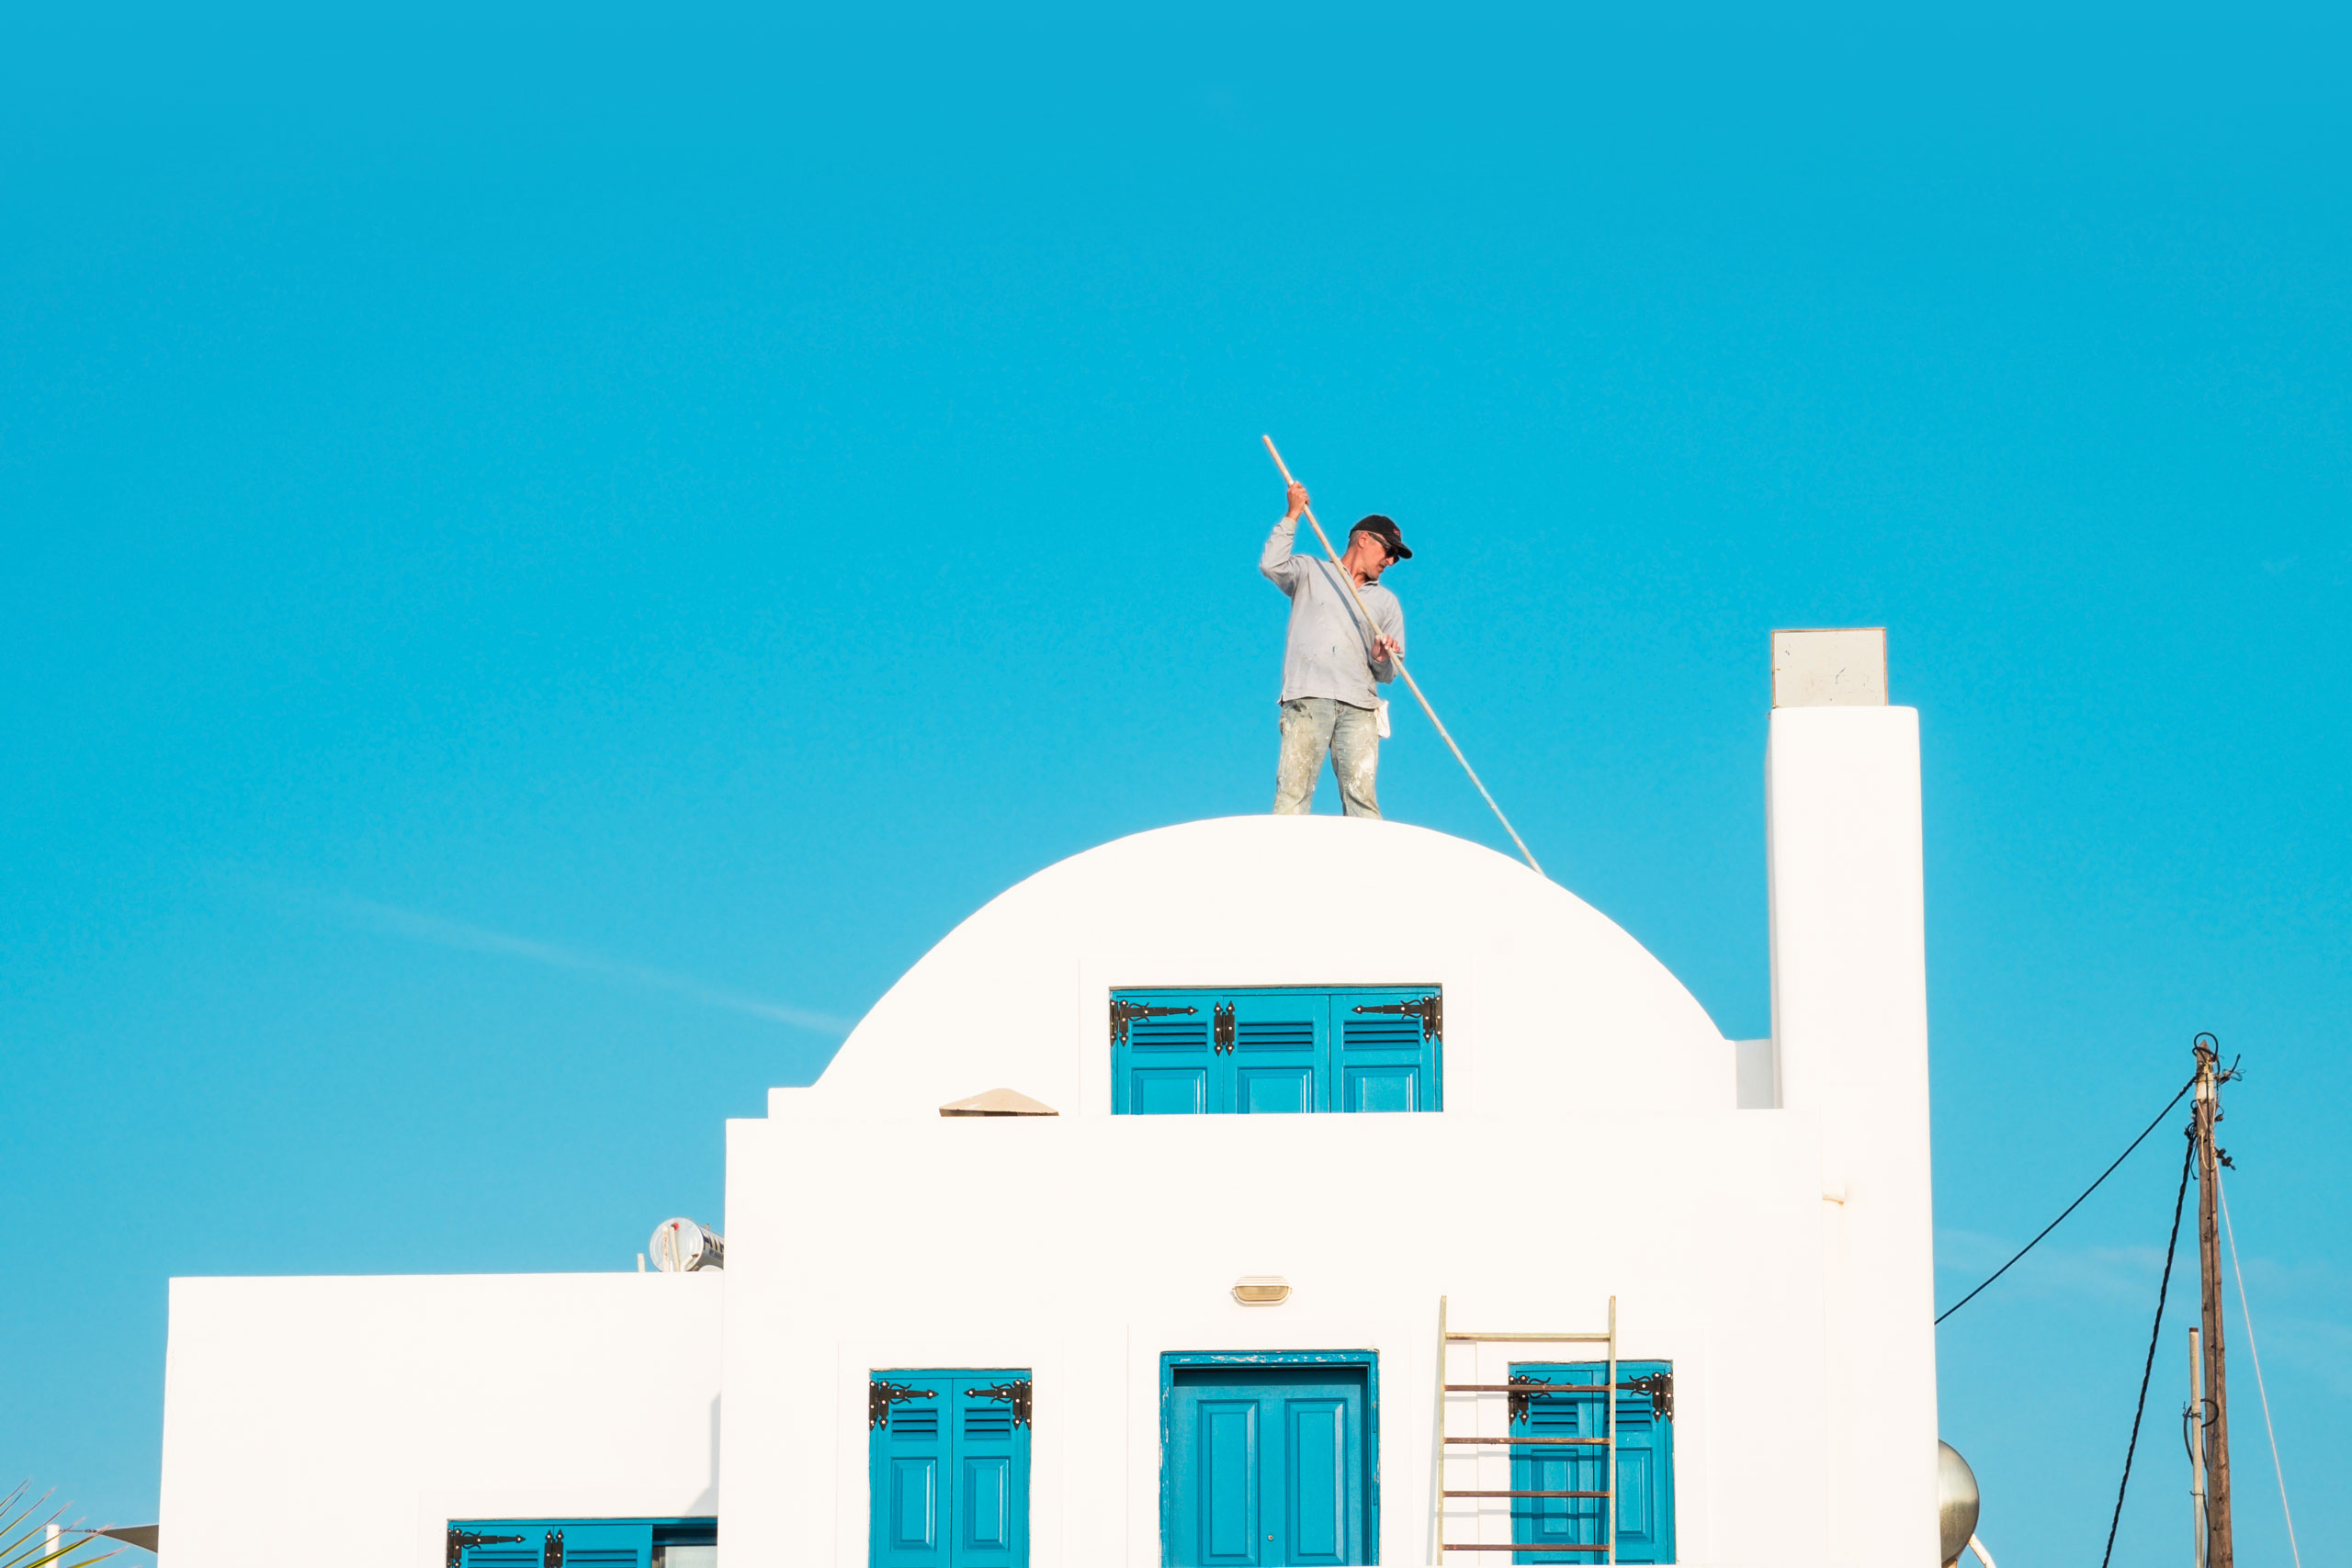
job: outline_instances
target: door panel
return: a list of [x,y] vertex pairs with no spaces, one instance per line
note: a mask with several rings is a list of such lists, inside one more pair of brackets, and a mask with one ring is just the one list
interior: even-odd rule
[[1358,1112],[1413,1111],[1422,1109],[1419,1100],[1420,1072],[1414,1066],[1384,1066],[1369,1067],[1351,1066],[1344,1069],[1344,1110]]
[[1285,1496],[1291,1563],[1341,1563],[1347,1540],[1348,1408],[1344,1400],[1295,1398],[1286,1401],[1285,1436],[1287,1440]]
[[888,1480],[888,1531],[887,1562],[928,1562],[936,1551],[939,1537],[939,1473],[942,1464],[938,1459],[892,1458]]
[[1314,1110],[1315,1074],[1309,1069],[1295,1067],[1254,1067],[1244,1066],[1237,1069],[1236,1111],[1248,1114],[1304,1113]]
[[1204,1401],[1200,1409],[1202,1489],[1201,1562],[1205,1565],[1256,1563],[1261,1560],[1257,1551],[1259,1514],[1259,1404],[1253,1401]]

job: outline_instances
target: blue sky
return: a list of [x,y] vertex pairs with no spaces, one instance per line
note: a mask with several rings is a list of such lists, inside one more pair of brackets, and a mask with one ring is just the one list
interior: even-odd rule
[[[2352,1530],[2352,1271],[2343,1023],[2352,1007],[2346,657],[2352,195],[2340,11],[2015,8],[1906,20],[1875,11],[1203,9],[1161,13],[563,14],[11,12],[0,19],[0,660],[8,736],[0,782],[0,1193],[15,1228],[0,1314],[0,1483],[27,1474],[94,1517],[153,1517],[167,1277],[187,1273],[622,1269],[665,1214],[719,1215],[722,1121],[819,1072],[847,1024],[958,918],[1029,871],[1122,832],[1266,805],[1283,602],[1252,570],[1280,494],[1257,437],[1270,430],[1333,517],[1390,512],[1419,552],[1389,577],[1412,615],[1415,671],[1548,870],[1651,945],[1736,1037],[1768,1028],[1760,774],[1772,626],[1887,625],[1895,697],[1923,714],[1941,1294],[1951,1301],[2068,1200],[2173,1092],[2200,1028],[2245,1058],[2224,1134],[2274,1416],[2314,1563]],[[2020,1269],[1941,1328],[1943,1425],[1984,1482],[1986,1539],[2007,1568],[2088,1562],[2105,1539],[2177,1166],[2165,1134]],[[2181,1551],[2182,1294],[2168,1324],[2118,1561]],[[1492,842],[1500,835],[1422,720],[1401,711],[1381,784],[1391,815]],[[2251,1377],[2239,1371],[2235,1431],[2246,1558],[2285,1561]]]

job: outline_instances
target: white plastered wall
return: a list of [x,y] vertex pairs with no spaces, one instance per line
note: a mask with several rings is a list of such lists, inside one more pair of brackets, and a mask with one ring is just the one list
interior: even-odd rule
[[[1636,1116],[1542,1141],[1474,1116],[806,1121],[730,1122],[726,1563],[860,1565],[867,1561],[866,1382],[874,1371],[919,1367],[1027,1367],[1035,1379],[1031,1562],[1038,1566],[1159,1562],[1159,1370],[1163,1351],[1373,1350],[1379,1356],[1381,1562],[1429,1562],[1437,1298],[1446,1293],[1455,1327],[1502,1331],[1599,1329],[1618,1295],[1622,1356],[1675,1363],[1682,1561],[1794,1563],[1817,1558],[1821,1404],[1819,1149],[1801,1116],[1721,1111],[1678,1118]],[[1455,1382],[1498,1381],[1508,1359],[1599,1359],[1600,1348],[1487,1348],[1484,1379],[1469,1352],[1456,1352]],[[1456,1505],[1448,1540],[1508,1541],[1501,1505]],[[1227,1293],[1242,1274],[1284,1276],[1295,1294],[1280,1307],[1241,1307]],[[1501,1399],[1457,1399],[1453,1433],[1502,1431]],[[1642,1172],[1637,1190],[1575,1194],[1607,1171]],[[1481,1479],[1457,1461],[1452,1485],[1507,1485],[1499,1449]]]
[[[872,1371],[922,1366],[1030,1367],[1037,1380],[1032,1559],[1037,1565],[1159,1562],[1159,1356],[1181,1350],[1376,1350],[1379,1355],[1381,1562],[1430,1561],[1437,1297],[1450,1296],[1455,1326],[1485,1330],[1596,1329],[1617,1294],[1624,1356],[1676,1364],[1678,1541],[1683,1562],[1820,1562],[1838,1539],[1825,1505],[1854,1489],[1828,1471],[1830,1399],[1821,1119],[1807,1111],[1736,1111],[1735,1053],[1684,988],[1629,935],[1566,891],[1487,850],[1391,822],[1255,818],[1197,823],[1118,841],[1041,872],[964,922],[878,1003],[816,1087],[773,1091],[768,1120],[729,1123],[728,1567],[866,1562],[865,1383]],[[1445,1111],[1410,1117],[1111,1117],[1106,1004],[1115,986],[1433,982],[1445,988]],[[941,1120],[937,1105],[1003,1086],[1059,1109],[1053,1120]],[[1246,1273],[1283,1274],[1297,1289],[1283,1307],[1241,1308],[1227,1291]],[[1502,1506],[1460,1504],[1448,1540],[1508,1540]],[[1450,1431],[1499,1430],[1502,1401],[1458,1403]],[[1483,1371],[1557,1352],[1485,1350]],[[1932,1361],[1884,1366],[1885,1378],[1930,1380]],[[1506,1485],[1499,1453],[1475,1484]]]
[[[769,1118],[729,1124],[728,1274],[175,1280],[167,1376],[163,1522],[171,1568],[308,1562],[327,1540],[367,1568],[426,1568],[447,1517],[695,1515],[718,1508],[723,1389],[726,1568],[865,1562],[865,1382],[874,1369],[1027,1366],[1037,1379],[1033,1560],[1039,1566],[1159,1562],[1159,1357],[1171,1350],[1370,1349],[1379,1354],[1381,1562],[1429,1561],[1437,1296],[1450,1296],[1455,1326],[1481,1330],[1596,1328],[1617,1295],[1624,1356],[1676,1365],[1677,1539],[1688,1564],[1931,1563],[1934,1404],[1916,719],[1905,710],[1841,708],[1776,714],[1770,762],[1775,1011],[1783,1110],[1736,1111],[1735,1054],[1686,990],[1632,938],[1567,892],[1478,846],[1389,822],[1253,818],[1188,825],[1119,841],[1039,873],[959,926],[876,1006],[817,1087],[773,1092]],[[1445,1111],[1413,1117],[1112,1118],[1105,1008],[1119,985],[1428,983],[1445,988]],[[938,1105],[1002,1086],[1057,1107],[1055,1119],[940,1119]],[[1226,1292],[1246,1273],[1283,1273],[1297,1289],[1283,1307],[1241,1308]],[[1564,1359],[1533,1347],[1463,1356],[1455,1381],[1496,1381],[1509,1360]],[[1448,1540],[1506,1540],[1500,1509],[1450,1517]],[[1456,1410],[1449,1429],[1499,1431],[1500,1399]],[[1498,1454],[1474,1484],[1506,1484]]]
[[1440,983],[1446,988],[1446,1106],[1505,1114],[1570,1094],[1634,1109],[1734,1106],[1733,1050],[1686,988],[1630,935],[1569,892],[1501,854],[1448,835],[1392,822],[1329,817],[1259,816],[1188,823],[1117,840],[1050,866],[998,897],[946,936],[874,1006],[814,1087],[771,1091],[770,1116],[933,1115],[940,1104],[988,1088],[1011,1087],[1066,1113],[1108,1114],[1111,1100],[1105,1015],[1112,987]]
[[1828,1313],[1821,1326],[1830,1404],[1826,1554],[1832,1562],[1930,1568],[1938,1562],[1931,1178],[1918,726],[1916,709],[1884,706],[1811,706],[1773,712],[1767,762],[1775,1026],[1783,1106],[1816,1119],[1824,1135],[1822,1226]]
[[325,1560],[356,1568],[439,1568],[446,1521],[462,1517],[702,1516],[717,1514],[721,1281],[718,1275],[548,1275],[179,1279],[171,1284],[161,1514],[162,1561],[171,1568],[305,1568]]

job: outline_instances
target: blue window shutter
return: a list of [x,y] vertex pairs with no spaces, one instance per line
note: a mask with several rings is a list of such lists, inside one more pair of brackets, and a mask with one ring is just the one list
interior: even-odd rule
[[500,1540],[464,1549],[460,1555],[461,1568],[540,1568],[550,1560],[549,1540],[560,1535],[562,1568],[650,1568],[654,1526],[677,1522],[648,1519],[575,1519],[487,1520],[453,1521],[451,1529],[494,1537],[522,1535],[520,1543]]
[[[1671,1418],[1657,1414],[1652,1397],[1641,1393],[1619,1393],[1618,1416],[1619,1459],[1618,1559],[1624,1563],[1668,1563],[1675,1561],[1673,1533],[1673,1482]],[[1620,1382],[1671,1370],[1667,1363],[1620,1363]]]
[[956,1417],[954,1568],[1017,1568],[1027,1562],[1030,1427],[1012,1398],[997,1397],[990,1390],[1013,1391],[1012,1385],[1028,1381],[1027,1373],[958,1375]]
[[1333,994],[1340,1052],[1337,1089],[1341,1109],[1350,1111],[1419,1111],[1442,1110],[1442,997],[1438,987],[1396,988],[1353,988]]
[[[1205,990],[1124,990],[1114,994],[1113,1051],[1114,1114],[1195,1114],[1228,1110],[1230,1076],[1214,1037],[1217,996]],[[1121,1018],[1117,1005],[1124,1003],[1148,1010],[1182,1010],[1157,1016]]]
[[[1632,1564],[1670,1564],[1674,1560],[1672,1420],[1656,1414],[1649,1393],[1620,1391],[1617,1397],[1618,1438],[1617,1562]],[[1511,1436],[1600,1438],[1606,1435],[1602,1384],[1607,1373],[1606,1362],[1514,1364],[1513,1374],[1546,1383],[1591,1385],[1594,1393],[1529,1394],[1525,1412],[1512,1419]],[[1526,1545],[1604,1544],[1607,1539],[1606,1498],[1520,1498],[1512,1501],[1513,1541]],[[1530,1445],[1511,1449],[1511,1489],[1602,1492],[1610,1483],[1605,1447]],[[1513,1552],[1514,1562],[1592,1562],[1598,1554],[1557,1551]],[[1670,1362],[1619,1362],[1619,1382],[1670,1371]]]
[[1232,1040],[1227,1057],[1233,1082],[1231,1108],[1239,1113],[1301,1113],[1330,1110],[1329,994],[1319,990],[1233,990],[1217,998],[1230,1011]]
[[1348,1111],[1431,1111],[1442,1109],[1442,995],[1436,986],[1390,987],[1169,987],[1122,989],[1112,993],[1113,1111],[1118,1114],[1283,1113]]
[[878,1373],[873,1382],[910,1396],[887,1400],[888,1418],[869,1417],[869,1472],[871,1490],[870,1562],[878,1568],[948,1568],[953,1379],[932,1373]]
[[989,1397],[988,1391],[1030,1382],[1025,1370],[991,1372],[896,1371],[876,1373],[873,1381],[917,1396],[892,1400],[888,1421],[869,1420],[869,1476],[872,1497],[869,1562],[876,1568],[1025,1568],[1028,1559],[1031,1426],[1011,1398]]

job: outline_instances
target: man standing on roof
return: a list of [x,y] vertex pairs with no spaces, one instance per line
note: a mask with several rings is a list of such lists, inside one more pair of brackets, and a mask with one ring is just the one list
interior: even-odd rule
[[[1293,554],[1295,531],[1309,500],[1304,486],[1289,485],[1287,512],[1266,540],[1260,570],[1292,599],[1279,713],[1282,736],[1274,813],[1307,814],[1327,753],[1329,757],[1347,816],[1379,818],[1375,788],[1380,727],[1375,682],[1391,682],[1405,644],[1404,616],[1399,601],[1378,581],[1391,561],[1411,558],[1395,521],[1375,513],[1356,523],[1338,569],[1327,559]],[[1358,595],[1374,620],[1368,626],[1355,602]]]

